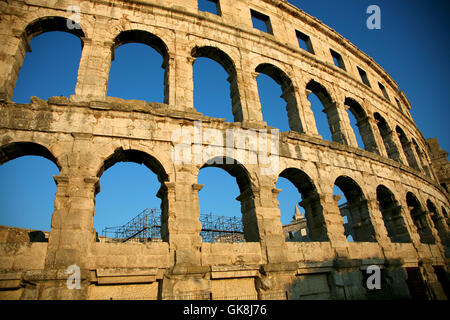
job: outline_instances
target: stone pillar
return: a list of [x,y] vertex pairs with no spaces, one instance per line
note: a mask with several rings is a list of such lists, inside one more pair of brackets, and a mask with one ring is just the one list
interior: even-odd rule
[[242,90],[240,90],[242,105],[242,110],[243,122],[250,123],[254,123],[263,124],[263,118],[260,99],[259,98],[259,94],[256,77],[260,74],[254,71],[242,70],[237,71],[238,87]]
[[[396,152],[394,151],[393,153],[395,160],[399,161],[399,162],[404,164],[407,165],[409,164],[408,160],[406,156],[406,151],[404,150],[398,135],[395,131],[391,130],[388,134],[390,135],[391,139],[391,144],[392,144],[390,148],[392,150],[396,150]],[[404,152],[400,152],[401,149]]]
[[389,129],[388,131],[384,133],[380,133],[385,146],[386,152],[388,157],[403,164],[407,164],[406,159],[404,155],[400,150],[400,142],[394,131],[393,131]]
[[426,285],[429,289],[430,299],[435,300],[447,300],[445,293],[440,283],[437,278],[432,265],[432,261],[429,259],[424,259],[421,261],[422,265],[420,268],[420,271],[422,275],[424,280],[426,281]]
[[286,101],[287,105],[286,107],[288,115],[289,123],[290,130],[296,132],[303,133],[304,131],[303,123],[305,122],[302,112],[300,112],[300,98],[298,95],[298,88],[294,85],[284,89],[281,97]]
[[380,155],[388,156],[384,153],[381,151],[385,148],[382,148],[382,142],[377,139],[376,138],[374,133],[376,129],[375,119],[374,121],[371,117],[367,117],[363,119],[359,119],[357,125],[358,125],[361,136],[364,143],[364,147],[366,151],[373,152]]
[[330,241],[331,246],[335,249],[337,257],[338,256],[346,257],[348,244],[347,240],[345,236],[344,224],[344,220],[341,214],[336,200],[332,193],[327,193],[321,192],[320,198],[322,205],[323,209],[323,213],[327,231],[327,234]]
[[79,101],[92,101],[93,99],[104,100],[107,94],[109,74],[111,63],[113,42],[100,39],[83,38],[83,48],[78,73],[77,82],[75,90],[75,95],[71,97],[72,100]]
[[167,209],[163,210],[162,225],[162,232],[163,240],[169,242],[169,247],[172,254],[173,264],[178,265],[201,265],[201,250],[202,240],[200,234],[201,229],[200,214],[200,209],[198,201],[198,192],[204,186],[197,184],[191,182],[195,181],[194,176],[184,172],[177,173],[177,181],[173,182],[166,182],[158,194],[163,203],[167,203]]
[[0,100],[12,100],[13,96],[13,91],[22,65],[25,57],[26,53],[31,51],[30,46],[22,30],[12,29],[9,33],[0,35],[0,43],[3,43],[0,47],[0,56],[2,57],[0,60]]
[[[369,213],[371,223],[375,233],[375,237],[377,242],[382,248],[384,253],[387,251],[392,252],[392,243],[387,231],[387,227],[384,222],[382,213],[379,209],[379,205],[377,199],[367,199],[367,205]],[[386,258],[392,255],[388,253],[384,255]]]
[[[356,134],[354,130],[351,125],[350,120],[349,113],[350,107],[344,103],[343,107],[345,111],[346,115],[347,116],[343,116],[342,121],[347,133],[348,141],[348,145],[355,147],[359,147],[364,150],[364,146],[358,146],[358,143],[356,138]],[[358,129],[360,134],[362,138],[362,135],[361,131],[358,125],[357,131]]]
[[278,205],[277,196],[281,190],[268,186],[261,186],[261,189],[252,188],[245,191],[237,198],[241,203],[243,218],[244,236],[246,241],[259,241],[261,244],[263,259],[266,259],[267,263],[281,263],[287,261],[286,246],[283,234]]
[[[259,74],[253,68],[253,64],[251,60],[249,51],[241,48],[240,50],[241,56],[241,64],[240,68],[236,68],[236,86],[239,90],[242,114],[242,120],[236,120],[245,123],[249,123],[250,126],[255,125],[259,126],[267,124],[263,121],[263,116],[262,114],[258,88],[256,79]],[[233,110],[233,114],[236,116],[235,110]],[[233,109],[235,109],[234,103],[233,104]]]
[[299,98],[299,106],[302,110],[304,122],[303,123],[303,129],[306,134],[320,138],[322,138],[322,137],[318,132],[316,123],[313,111],[311,109],[311,104],[309,100],[307,99],[309,95],[311,92],[310,90],[306,90],[304,95],[300,95]]
[[[89,263],[86,259],[90,244],[95,242],[96,236],[94,232],[93,223],[95,190],[98,182],[98,177],[84,176],[74,170],[65,175],[60,174],[54,178],[57,185],[57,189],[49,239],[45,267],[50,273],[42,275],[47,280],[40,293],[40,299],[86,299],[88,287],[88,272],[87,267]],[[80,270],[80,289],[72,290],[67,287],[67,280],[70,275],[66,272],[70,266],[74,266]]]
[[407,272],[403,267],[400,261],[396,260],[387,260],[385,271],[385,275],[390,288],[390,291],[392,295],[392,300],[405,299],[411,299],[411,298],[408,286],[406,282],[407,276]]
[[175,95],[174,99],[169,98],[172,107],[182,108],[183,110],[190,109],[194,108],[194,93],[193,70],[193,64],[196,59],[186,53],[185,55],[181,54],[176,54],[174,58],[174,75],[173,79],[169,75],[169,87],[174,89],[169,90]]
[[175,299],[185,300],[186,299],[209,299],[210,295],[210,291],[209,266],[201,266],[201,253],[202,239],[200,235],[201,228],[200,215],[200,210],[198,198],[198,193],[204,185],[192,183],[197,178],[185,169],[178,168],[176,176],[176,182],[165,182],[162,187],[158,195],[162,200],[162,205],[167,206],[163,208],[162,227],[162,235],[164,241],[168,241],[171,254],[170,268],[166,273],[161,283],[161,298],[170,300]]
[[305,215],[309,232],[310,239],[313,241],[329,241],[327,233],[325,218],[323,212],[323,208],[321,202],[321,198],[319,194],[314,194],[306,198],[303,198],[299,205],[305,209]]
[[431,218],[434,228],[437,232],[439,237],[441,240],[442,245],[449,247],[450,247],[450,236],[449,229],[444,217],[436,211],[435,213]]
[[[348,133],[351,129],[347,114],[343,104],[334,102],[333,102],[325,106],[325,111],[327,115],[328,121],[329,123],[333,141],[340,143],[344,145],[349,145],[351,140],[351,139]],[[356,145],[356,137],[354,142]],[[347,118],[347,121],[342,120]]]
[[418,156],[415,151],[414,149],[411,141],[408,141],[408,142],[403,145],[402,145],[405,155],[407,159],[407,163],[413,168],[419,171],[420,171],[420,168],[418,162]]

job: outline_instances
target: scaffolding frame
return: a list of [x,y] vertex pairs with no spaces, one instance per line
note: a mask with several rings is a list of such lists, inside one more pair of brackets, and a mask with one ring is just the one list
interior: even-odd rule
[[[105,227],[102,231],[102,237],[104,242],[125,242],[129,241],[136,242],[162,241],[161,236],[161,211],[158,209],[152,209],[146,208],[140,213],[123,226],[109,227]],[[200,215],[200,220],[202,227],[200,234],[203,242],[223,242],[228,243],[245,242],[243,230],[242,220],[235,216],[231,217],[214,215],[210,213]]]

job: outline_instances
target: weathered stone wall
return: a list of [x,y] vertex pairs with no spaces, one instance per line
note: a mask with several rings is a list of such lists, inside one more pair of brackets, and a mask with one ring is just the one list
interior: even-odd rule
[[[55,178],[57,189],[48,243],[18,244],[0,243],[0,293],[2,298],[23,299],[132,299],[235,298],[239,296],[263,299],[338,299],[409,298],[411,294],[406,284],[407,268],[416,268],[428,287],[429,298],[445,299],[445,294],[432,266],[448,266],[448,225],[442,222],[449,209],[448,195],[444,194],[431,165],[426,142],[409,114],[410,103],[391,77],[369,57],[330,28],[284,1],[260,0],[220,0],[221,16],[197,11],[197,0],[113,1],[27,1],[0,2],[0,41],[0,164],[28,154],[43,156],[55,162],[61,171]],[[236,178],[240,187],[245,243],[202,243],[197,175],[205,163],[176,163],[173,158],[175,148],[172,136],[177,130],[194,135],[196,121],[201,121],[203,130],[216,129],[224,135],[227,130],[238,129],[245,133],[255,129],[270,129],[263,120],[255,77],[261,72],[268,74],[282,84],[291,130],[278,136],[279,149],[273,152],[279,162],[275,171],[267,175],[262,158],[252,164],[221,165]],[[94,228],[95,196],[100,190],[99,179],[102,173],[118,161],[141,162],[158,175],[161,186],[158,196],[162,201],[162,242],[115,244],[97,242]],[[83,45],[75,94],[69,98],[52,97],[47,102],[33,97],[28,105],[11,102],[14,85],[31,38],[42,32],[56,30],[64,31],[68,5],[79,5],[81,9],[81,30],[71,31],[81,38]],[[163,104],[106,97],[109,69],[114,48],[128,41],[144,42],[156,48],[165,57],[165,100]],[[229,73],[235,123],[208,117],[196,112],[193,102],[192,63],[200,55],[220,62]],[[281,225],[275,184],[280,175],[287,176],[300,186],[309,229],[314,235],[312,242],[286,242]],[[350,204],[357,214],[354,227],[374,234],[367,240],[349,243],[344,236],[344,222],[332,192],[336,180],[350,193],[358,185],[358,195]],[[307,98],[312,91],[323,101],[333,134],[333,142],[321,140]],[[363,287],[364,271],[371,264],[383,269],[383,290],[374,294]],[[267,34],[251,27],[250,8],[270,17],[273,34]],[[81,268],[81,288],[72,290],[67,287],[67,266],[76,265]],[[366,150],[359,149],[347,115],[348,108],[356,113]],[[309,35],[315,52],[311,54],[298,48],[295,29]],[[346,71],[334,66],[329,48],[342,54]],[[356,66],[366,71],[372,86],[361,84]],[[410,240],[397,243],[389,232],[401,232]],[[392,101],[387,101],[378,88],[377,81],[383,83]],[[432,202],[437,210],[429,212],[428,202]],[[384,186],[393,196],[388,196],[380,187]],[[399,223],[386,229],[392,219]],[[247,144],[243,151],[251,152]]]
[[430,155],[433,167],[436,173],[438,179],[441,185],[447,193],[449,193],[450,179],[450,163],[448,160],[448,153],[444,150],[442,150],[436,138],[431,138],[426,140],[430,148]]

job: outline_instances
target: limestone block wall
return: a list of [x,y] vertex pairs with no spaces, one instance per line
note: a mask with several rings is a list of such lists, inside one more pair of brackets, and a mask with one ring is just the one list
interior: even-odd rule
[[[448,268],[449,242],[448,225],[443,222],[450,207],[449,199],[437,179],[426,142],[410,115],[410,103],[397,84],[376,62],[332,29],[285,1],[265,0],[220,0],[220,16],[197,10],[197,0],[85,1],[12,1],[0,3],[0,165],[23,155],[38,155],[53,161],[61,171],[54,177],[57,188],[48,243],[0,243],[0,284],[2,297],[16,299],[235,299],[239,296],[251,299],[335,299],[410,298],[416,294],[408,285],[408,274],[419,273],[430,299],[446,299],[444,280],[434,270],[438,267]],[[264,129],[277,147],[271,148],[272,163],[258,155],[253,163],[238,162],[215,164],[235,177],[239,188],[245,243],[202,243],[197,175],[208,159],[178,163],[173,156],[178,149],[173,140],[174,131],[193,137],[199,122],[204,130],[217,130],[225,138],[228,131],[250,134]],[[99,179],[104,171],[119,161],[141,162],[156,174],[161,184],[162,242],[113,244],[96,242],[95,217],[95,196],[100,190]],[[27,105],[11,102],[16,81],[31,39],[40,33],[54,30],[70,32],[81,38],[82,50],[75,93],[70,97],[53,97],[45,101],[33,96]],[[109,71],[115,48],[127,42],[140,42],[152,46],[163,56],[165,71],[165,103],[120,99],[106,96]],[[197,57],[208,57],[220,63],[229,75],[234,122],[204,116],[194,109],[192,65]],[[287,177],[299,188],[312,242],[285,242],[278,205],[276,182],[279,176]],[[262,116],[256,81],[258,73],[265,73],[281,85],[289,119],[290,131],[280,133],[267,125]],[[318,134],[308,98],[312,92],[323,102],[334,140],[325,142]],[[357,242],[348,242],[345,236],[344,221],[332,192],[335,182],[347,195]],[[371,264],[383,269],[383,289],[374,293],[363,287],[365,271]],[[270,18],[271,34],[252,28],[251,9]],[[81,11],[80,29],[67,29],[67,5],[78,5]],[[219,144],[217,158],[234,158],[240,152],[254,152],[249,143],[228,150]],[[68,289],[66,269],[73,264],[80,268],[80,289]],[[365,147],[358,148],[347,114],[348,109],[356,116]],[[309,35],[315,53],[299,49],[295,30]],[[209,148],[207,140],[197,145],[188,142],[185,149],[192,155],[198,147]],[[341,55],[345,70],[334,65],[330,49]],[[366,71],[371,87],[361,83],[357,67]],[[388,100],[379,89],[378,81],[387,89]]]

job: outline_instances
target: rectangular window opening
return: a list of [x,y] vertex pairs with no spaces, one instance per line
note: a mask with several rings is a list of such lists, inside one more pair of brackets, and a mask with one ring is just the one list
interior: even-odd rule
[[296,29],[296,34],[299,45],[302,49],[313,54],[314,54],[314,50],[309,36],[297,30]]
[[346,70],[344,62],[341,55],[335,51],[331,49],[330,48],[330,52],[332,56],[335,66],[336,66],[344,70]]
[[198,0],[198,10],[201,11],[208,12],[216,15],[221,16],[220,4],[219,0]]
[[254,28],[267,33],[272,34],[273,34],[273,32],[269,17],[263,14],[258,12],[251,9],[250,8],[253,26]]
[[386,89],[382,83],[381,85],[380,81],[378,84],[381,91],[386,100],[390,101],[390,99]]
[[371,87],[369,80],[367,76],[367,73],[363,70],[361,68],[357,67],[359,74],[363,83],[369,87]]
[[398,107],[399,110],[402,111],[402,107],[400,101],[396,98],[394,98]]

